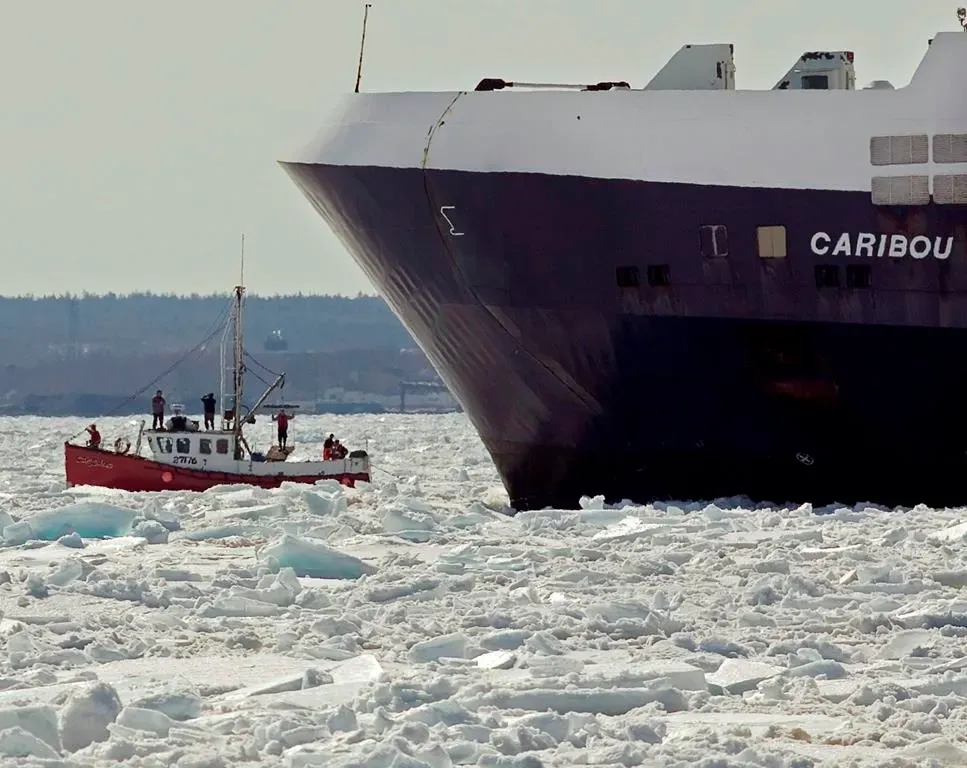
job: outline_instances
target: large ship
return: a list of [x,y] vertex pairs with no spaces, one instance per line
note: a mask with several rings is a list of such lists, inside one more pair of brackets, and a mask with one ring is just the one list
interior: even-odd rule
[[762,501],[954,505],[967,503],[967,108],[960,78],[967,70],[967,33],[937,33],[908,85],[856,86],[853,51],[809,51],[769,90],[736,90],[732,45],[684,45],[643,89],[619,81],[571,87],[483,79],[473,91],[348,94],[314,141],[282,165],[346,247],[435,365],[488,448],[516,509],[576,505],[581,495],[603,494],[608,500],[705,499],[743,495]]

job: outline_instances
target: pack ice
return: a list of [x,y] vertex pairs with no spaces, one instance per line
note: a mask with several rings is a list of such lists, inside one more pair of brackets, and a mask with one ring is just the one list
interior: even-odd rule
[[[462,415],[299,416],[299,452],[318,456],[324,436],[336,430],[354,444],[371,437],[380,480],[351,490],[333,483],[265,490],[229,485],[203,493],[133,494],[86,488],[63,489],[59,450],[21,452],[30,431],[20,419],[0,418],[1,455],[0,494],[0,759],[4,765],[192,767],[248,766],[398,768],[632,766],[934,766],[967,764],[967,617],[964,510],[780,507],[735,499],[643,505],[585,498],[578,509],[505,514],[506,497],[483,447]],[[44,428],[71,433],[84,426],[80,420],[47,420]],[[255,440],[270,438],[271,424],[255,424]],[[104,435],[126,421],[99,421]]]

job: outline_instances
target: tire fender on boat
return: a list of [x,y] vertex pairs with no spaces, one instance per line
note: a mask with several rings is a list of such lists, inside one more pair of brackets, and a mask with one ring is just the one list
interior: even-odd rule
[[117,454],[123,455],[128,453],[131,447],[130,441],[125,438],[120,437],[115,440],[114,445],[114,449]]

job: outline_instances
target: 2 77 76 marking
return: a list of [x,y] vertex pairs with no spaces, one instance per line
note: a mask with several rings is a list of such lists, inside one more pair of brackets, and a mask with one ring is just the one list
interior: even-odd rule
[[440,213],[450,227],[449,232],[450,236],[461,236],[466,233],[456,231],[454,223],[447,214],[446,211],[455,210],[456,206],[450,205],[446,205],[440,207]]

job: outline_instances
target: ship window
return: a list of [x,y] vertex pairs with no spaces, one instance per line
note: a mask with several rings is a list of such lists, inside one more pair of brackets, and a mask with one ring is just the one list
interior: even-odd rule
[[618,287],[623,288],[634,288],[639,286],[640,282],[638,268],[634,266],[620,266],[616,268],[616,279]]
[[802,85],[802,89],[823,90],[829,90],[829,79],[827,75],[803,75],[801,81]]
[[935,203],[943,205],[967,205],[967,174],[960,174],[944,175],[938,174],[933,177],[934,190],[933,195]]
[[873,204],[879,206],[918,205],[928,205],[930,201],[930,176],[924,175],[894,176],[876,176],[871,178],[871,196]]
[[840,283],[839,267],[835,265],[819,265],[815,267],[815,274],[816,284],[818,288],[829,287],[838,287]]
[[661,286],[668,286],[670,283],[670,269],[669,265],[649,265],[647,268],[647,276],[649,285],[654,287]]
[[191,442],[189,438],[178,438],[176,441],[176,449],[177,453],[182,454],[189,454],[191,451]]
[[914,134],[916,135],[874,136],[870,138],[870,159],[872,165],[877,166],[915,164],[927,163],[929,158],[929,139],[927,134]]
[[847,288],[870,288],[872,285],[872,273],[871,266],[867,265],[846,265],[846,272]]
[[758,254],[760,258],[785,258],[787,255],[787,249],[786,228],[780,225],[778,226],[766,226],[758,227],[757,234]]
[[158,447],[161,453],[172,453],[172,442],[170,438],[160,438],[156,438]]
[[938,134],[933,136],[933,159],[935,163],[956,163],[967,162],[967,134]]
[[222,438],[216,441],[216,452],[219,454],[228,454],[229,448],[229,443],[227,439]]
[[700,227],[700,247],[702,255],[706,258],[719,258],[728,256],[728,237],[727,228],[723,225],[706,225]]
[[212,453],[211,439],[200,439],[199,445],[200,453],[208,455]]

